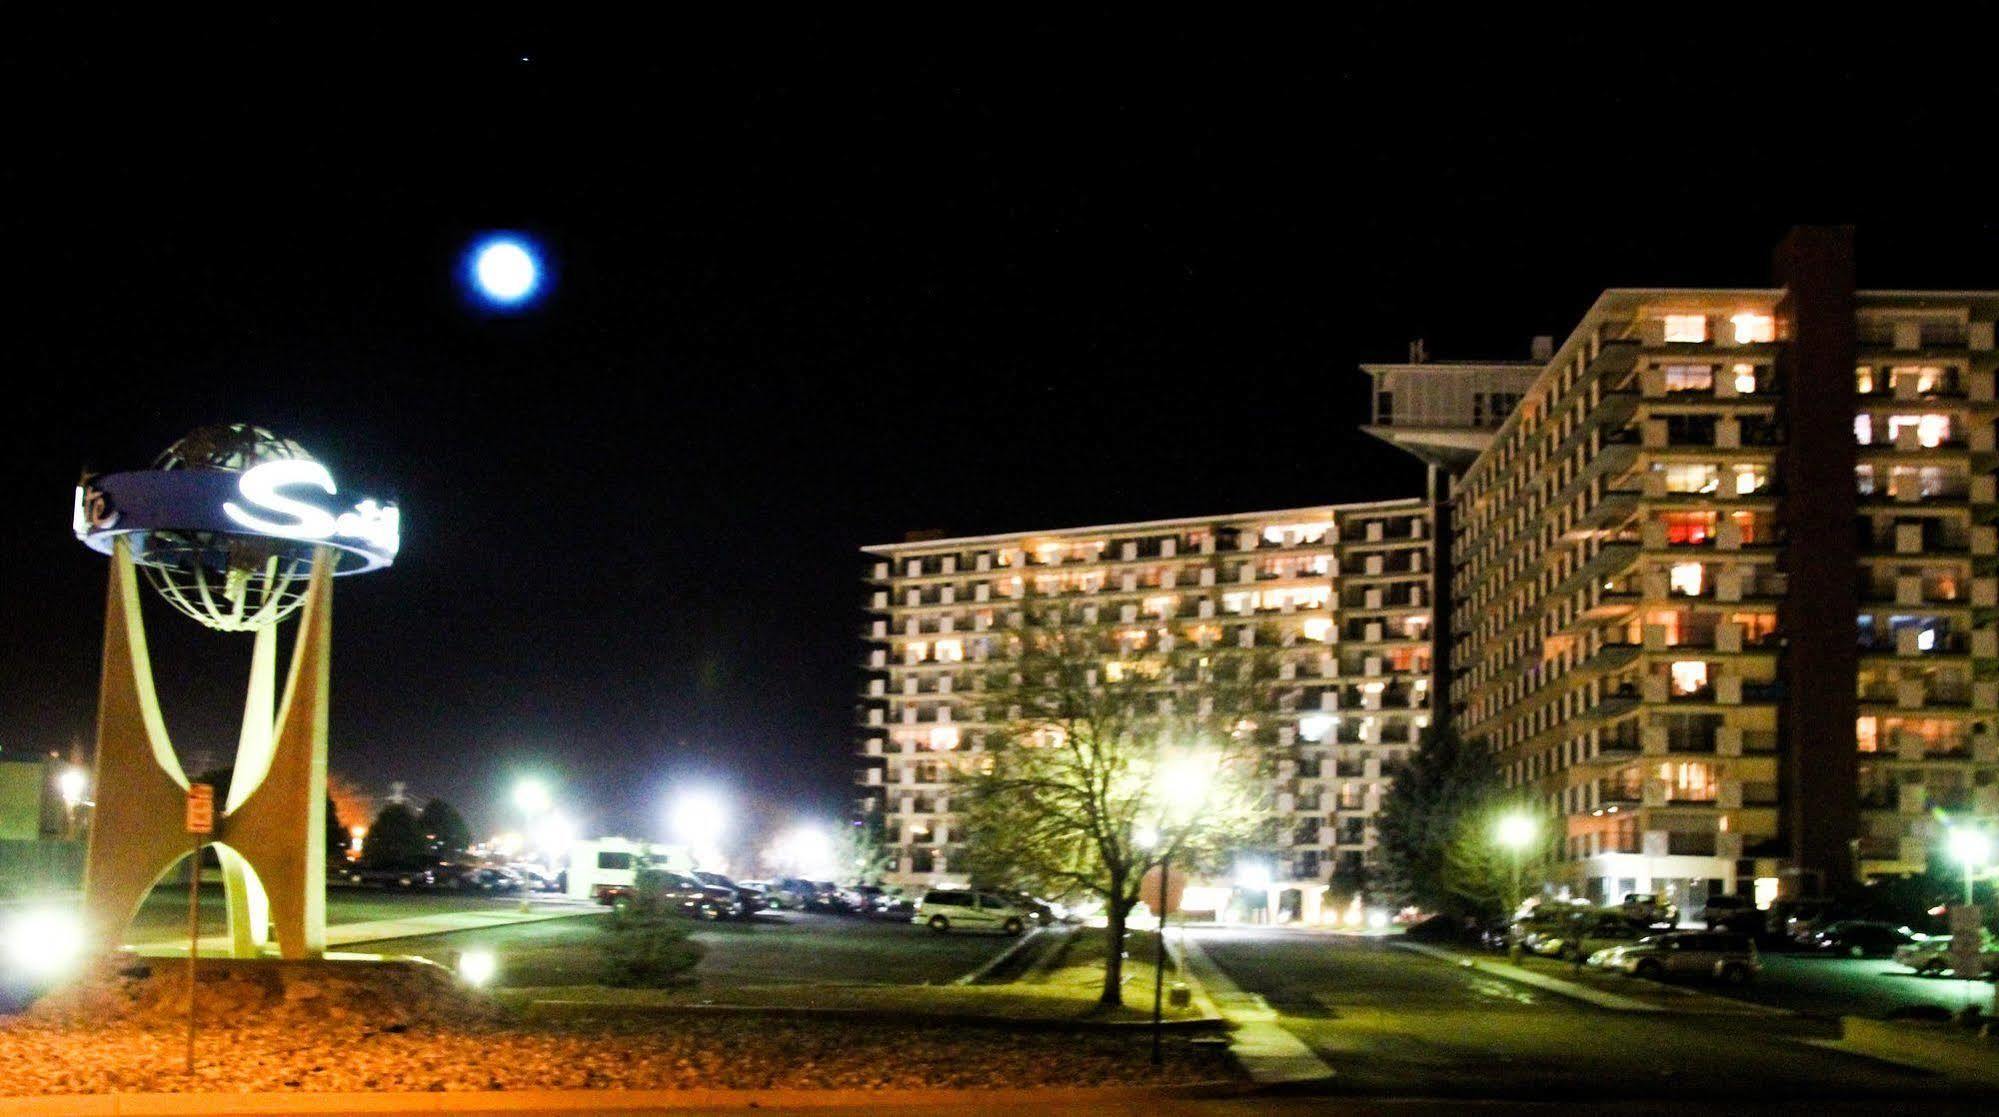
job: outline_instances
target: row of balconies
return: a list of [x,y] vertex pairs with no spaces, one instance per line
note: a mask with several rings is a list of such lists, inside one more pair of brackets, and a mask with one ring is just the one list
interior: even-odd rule
[[1580,804],[1570,810],[1570,814],[1592,814],[1606,808],[1650,808],[1685,807],[1730,810],[1771,808],[1778,805],[1778,788],[1774,782],[1723,778],[1715,780],[1711,788],[1700,790],[1681,788],[1664,779],[1648,778],[1634,782],[1599,780],[1584,786]]
[[1954,792],[1937,793],[1919,781],[1895,785],[1872,792],[1862,791],[1860,802],[1864,811],[1901,815],[1913,818],[1926,816],[1933,812],[1943,812],[1950,815],[1974,814],[1988,817],[1999,812],[1999,785],[1976,787],[1958,787]]

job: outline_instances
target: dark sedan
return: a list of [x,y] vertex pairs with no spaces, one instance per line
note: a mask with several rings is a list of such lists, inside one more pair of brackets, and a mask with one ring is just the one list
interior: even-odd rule
[[1891,956],[1901,946],[1915,940],[1909,929],[1882,922],[1854,920],[1833,922],[1813,934],[1810,944],[1815,951],[1857,958]]

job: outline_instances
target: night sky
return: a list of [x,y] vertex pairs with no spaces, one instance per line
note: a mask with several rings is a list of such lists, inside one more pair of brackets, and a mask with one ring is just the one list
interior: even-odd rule
[[[1604,286],[1767,285],[1769,248],[1794,221],[1857,222],[1863,286],[1999,286],[1988,39],[1941,20],[1895,35],[1816,38],[1717,14],[1617,28],[1594,6],[1587,24],[1455,29],[1435,12],[1311,24],[1182,22],[1159,8],[1120,16],[852,21],[764,9],[737,25],[524,22],[469,8],[450,25],[305,23],[13,26],[0,43],[8,125],[0,168],[7,529],[0,533],[0,750],[66,749],[93,721],[106,562],[69,537],[70,492],[81,469],[136,468],[195,425],[243,419],[303,442],[350,488],[401,500],[405,548],[393,570],[338,583],[332,768],[378,796],[396,779],[495,825],[512,778],[541,771],[590,829],[657,833],[667,787],[705,780],[769,809],[833,819],[850,804],[864,593],[860,547],[924,528],[979,533],[1413,495],[1420,468],[1364,436],[1366,360],[1399,360],[1419,335],[1437,358],[1524,357],[1532,334],[1563,334]],[[168,727],[185,753],[232,750],[248,641],[208,636],[163,606],[149,616]],[[489,228],[532,234],[559,270],[547,302],[516,318],[481,314],[456,283],[460,253]]]

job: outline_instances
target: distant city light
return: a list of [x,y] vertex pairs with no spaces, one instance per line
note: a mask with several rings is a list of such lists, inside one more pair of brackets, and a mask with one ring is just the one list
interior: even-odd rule
[[541,264],[529,243],[517,237],[496,237],[483,241],[473,249],[471,277],[480,295],[490,303],[505,307],[517,306],[529,300],[541,286]]

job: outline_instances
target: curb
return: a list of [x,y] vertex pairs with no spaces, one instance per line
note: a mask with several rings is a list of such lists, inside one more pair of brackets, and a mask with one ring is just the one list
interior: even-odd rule
[[1185,939],[1189,974],[1197,968],[1207,970],[1216,998],[1237,1007],[1235,1013],[1223,1017],[1233,1026],[1229,1038],[1231,1054],[1258,1086],[1319,1082],[1336,1077],[1337,1072],[1297,1037],[1280,1024],[1280,1015],[1260,997],[1241,990],[1207,955],[1193,936]]
[[1809,1039],[1802,1041],[1812,1046],[1934,1073],[1984,1087],[1999,1087],[1999,1047],[1965,1033],[1854,1016],[1841,1016],[1841,1040]]
[[1047,927],[1038,927],[1019,938],[1007,949],[987,961],[976,969],[953,980],[950,984],[957,985],[970,985],[976,983],[1025,950],[1033,943],[1041,939],[1047,931]]
[[973,1105],[1078,1108],[1112,1103],[1239,1096],[1246,1088],[1234,1082],[1213,1082],[1174,1087],[1056,1087],[1037,1089],[803,1089],[563,1090],[251,1094],[233,1093],[142,1093],[95,1095],[0,1096],[0,1111],[25,1117],[183,1117],[187,1115],[222,1114],[438,1112],[445,1113],[596,1112],[759,1108],[868,1109],[890,1105],[915,1106]]
[[1391,948],[1413,953],[1587,1003],[1614,1011],[1640,1013],[1670,1013],[1671,1009],[1616,994],[1606,993],[1572,982],[1546,976],[1513,965],[1472,958],[1426,944],[1402,941],[1389,944]]
[[[1012,1031],[1081,1032],[1111,1033],[1152,1028],[1151,1020],[1098,1020],[1081,1017],[1052,1017],[1000,1016],[961,1012],[932,1012],[902,1008],[883,1008],[709,1004],[617,1004],[549,999],[529,1002],[525,1011],[552,1010],[549,1015],[606,1016],[654,1016],[753,1015],[779,1018],[836,1020],[905,1025],[913,1023],[944,1024]],[[1206,1032],[1215,1030],[1225,1022],[1219,1016],[1162,1021],[1167,1032]]]

